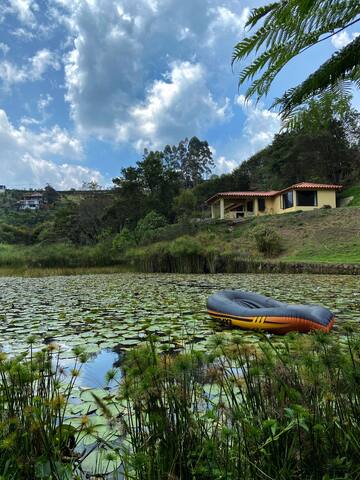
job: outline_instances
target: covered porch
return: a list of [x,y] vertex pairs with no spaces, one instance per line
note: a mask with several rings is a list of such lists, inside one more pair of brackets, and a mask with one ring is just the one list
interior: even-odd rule
[[242,198],[228,198],[220,197],[211,203],[211,216],[213,220],[217,218],[222,219],[233,219],[251,217],[257,215],[258,211],[258,203],[257,198],[250,196],[245,196]]

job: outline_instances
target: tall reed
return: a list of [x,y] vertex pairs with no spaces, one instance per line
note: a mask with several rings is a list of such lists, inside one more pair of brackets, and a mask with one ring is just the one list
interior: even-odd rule
[[74,384],[79,373],[79,366],[85,359],[80,349],[75,352],[75,364],[68,378],[59,363],[59,353],[53,345],[35,353],[33,349],[33,339],[29,339],[29,349],[24,354],[14,358],[8,358],[5,353],[0,352],[0,478],[5,479],[24,479],[28,480],[38,478],[57,479],[61,480],[73,478],[74,462],[77,456],[75,450],[78,433],[75,428],[66,424],[66,410]]
[[126,441],[123,446],[123,460],[127,478],[146,479],[267,479],[286,480],[295,478],[308,479],[360,479],[360,358],[360,340],[358,336],[348,336],[342,347],[335,337],[316,334],[307,336],[288,336],[281,346],[276,346],[265,337],[255,346],[247,345],[241,336],[234,335],[230,341],[225,341],[222,336],[215,337],[211,353],[203,354],[194,351],[178,355],[157,355],[152,344],[129,353],[124,365],[124,376],[120,386],[120,396],[123,407],[121,418],[121,433]]

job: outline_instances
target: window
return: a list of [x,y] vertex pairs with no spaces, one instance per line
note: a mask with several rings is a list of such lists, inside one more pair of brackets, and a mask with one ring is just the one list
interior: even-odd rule
[[251,200],[252,201],[248,201],[247,204],[247,212],[253,212],[253,201]]
[[293,207],[293,193],[294,192],[290,191],[288,192],[287,192],[282,195],[282,207],[283,209],[287,209]]
[[297,206],[317,206],[317,191],[305,190],[301,191],[297,191],[296,194],[297,200],[296,198]]
[[263,198],[258,198],[258,209],[260,212],[264,212],[265,210],[265,199]]

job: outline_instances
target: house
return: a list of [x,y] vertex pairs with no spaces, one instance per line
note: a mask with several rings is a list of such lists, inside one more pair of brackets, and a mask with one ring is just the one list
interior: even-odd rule
[[0,185],[0,194],[3,193],[5,193],[6,189],[6,186],[4,185]]
[[302,210],[305,211],[326,207],[336,208],[336,194],[342,187],[338,185],[303,182],[301,182],[279,191],[262,191],[224,192],[218,193],[207,200],[207,204],[211,206],[211,214],[212,218],[229,219],[270,214],[277,214]]
[[18,206],[19,210],[26,210],[28,209],[33,210],[37,210],[43,207],[44,205],[44,201],[43,194],[38,192],[33,192],[24,195],[23,199],[18,202]]

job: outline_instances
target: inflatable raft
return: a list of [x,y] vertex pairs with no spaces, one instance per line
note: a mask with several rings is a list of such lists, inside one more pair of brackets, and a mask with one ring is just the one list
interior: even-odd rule
[[273,333],[282,334],[294,331],[304,333],[314,330],[320,330],[327,332],[332,328],[334,321],[334,316],[331,311],[323,307],[316,305],[296,305],[286,304],[265,296],[238,290],[223,290],[209,297],[207,303],[207,310],[210,316],[230,326],[253,330],[265,330]]

